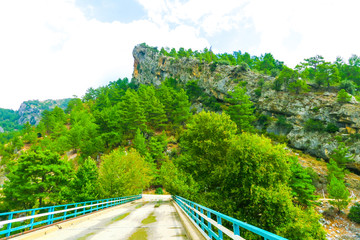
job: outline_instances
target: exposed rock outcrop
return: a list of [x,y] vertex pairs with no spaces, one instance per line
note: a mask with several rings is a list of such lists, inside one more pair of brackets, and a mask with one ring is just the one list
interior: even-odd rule
[[57,106],[63,109],[65,109],[70,100],[71,99],[61,99],[59,100],[48,100],[42,101],[36,100],[26,101],[22,103],[18,111],[18,113],[20,117],[18,121],[20,125],[24,124],[28,122],[33,125],[37,125],[40,121],[42,112],[45,110],[51,110],[55,108]]
[[[269,123],[261,126],[265,131],[286,136],[291,146],[322,158],[328,158],[340,140],[347,141],[350,153],[355,154],[355,161],[352,165],[360,172],[360,134],[360,104],[353,98],[350,103],[337,103],[336,98],[336,93],[325,89],[298,94],[282,91],[275,91],[271,89],[274,78],[249,71],[239,66],[220,65],[204,63],[194,58],[185,58],[177,59],[161,55],[155,48],[142,45],[138,45],[133,49],[134,63],[133,77],[136,83],[160,85],[163,80],[168,77],[176,78],[184,87],[189,80],[198,80],[198,84],[208,95],[213,96],[220,101],[240,82],[246,82],[247,93],[255,104],[257,112],[271,119]],[[310,119],[320,122],[325,127],[330,124],[338,127],[339,131],[332,133],[324,131],[306,131],[305,124]],[[275,123],[281,115],[286,119],[287,127]],[[260,78],[263,83],[261,88],[259,84]]]

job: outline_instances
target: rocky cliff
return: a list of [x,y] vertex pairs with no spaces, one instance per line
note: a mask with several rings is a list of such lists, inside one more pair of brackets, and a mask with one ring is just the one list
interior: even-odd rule
[[[137,84],[153,84],[157,86],[167,77],[174,78],[185,87],[187,81],[197,80],[200,87],[210,96],[214,96],[220,101],[239,83],[245,84],[251,100],[255,103],[257,114],[266,120],[257,122],[257,128],[272,134],[286,136],[291,146],[319,157],[327,159],[340,141],[346,142],[351,154],[355,155],[355,162],[348,167],[360,172],[360,104],[353,98],[350,103],[337,103],[336,98],[336,92],[325,89],[313,89],[309,92],[297,94],[286,91],[276,91],[271,88],[274,78],[250,71],[241,66],[220,65],[204,63],[194,58],[185,58],[177,59],[161,55],[157,49],[143,45],[138,45],[133,49],[134,63],[133,79]],[[310,130],[306,126],[310,120],[324,126],[334,126],[336,131],[324,131]]]
[[27,122],[28,122],[33,125],[37,125],[40,121],[41,117],[41,113],[46,110],[51,110],[55,108],[57,106],[63,109],[65,109],[69,103],[70,99],[61,99],[57,100],[48,100],[42,101],[36,100],[26,101],[22,103],[18,111],[19,117],[18,123],[21,125],[26,123]]

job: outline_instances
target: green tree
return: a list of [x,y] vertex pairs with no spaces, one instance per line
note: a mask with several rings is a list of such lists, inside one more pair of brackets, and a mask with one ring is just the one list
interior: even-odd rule
[[61,160],[58,154],[47,151],[38,150],[25,153],[10,167],[9,173],[7,176],[8,180],[5,182],[3,191],[5,196],[4,200],[11,209],[26,209],[38,206],[53,205],[60,203],[64,200],[61,193],[66,189],[69,181],[72,177],[72,172],[68,162]]
[[151,86],[142,85],[138,91],[138,93],[142,103],[144,109],[145,117],[149,126],[157,130],[163,128],[165,122],[167,122],[167,115],[166,117],[164,106],[156,96],[155,91],[155,87]]
[[144,136],[140,130],[141,129],[137,129],[135,136],[133,141],[134,147],[138,153],[139,153],[144,157],[146,157],[148,153],[148,152],[146,144],[146,140]]
[[339,212],[343,209],[347,207],[350,201],[349,198],[350,194],[345,185],[343,180],[338,180],[334,175],[331,179],[330,183],[327,187],[328,193],[329,193],[329,197],[335,199],[331,201],[328,202],[333,205],[337,207]]
[[99,189],[103,198],[117,197],[137,194],[141,193],[141,190],[146,188],[149,184],[151,180],[151,167],[136,150],[130,150],[130,152],[125,152],[119,149],[118,149],[103,157],[99,169],[99,177],[98,179]]
[[317,70],[318,69],[315,75],[315,81],[320,88],[323,85],[327,84],[327,87],[330,87],[331,84],[339,82],[340,80],[339,72],[335,65],[333,65],[328,62],[325,62],[317,66]]
[[[286,66],[284,66],[277,78],[278,79],[277,83],[278,82],[284,83],[285,87],[286,90],[289,85],[290,83],[295,82],[298,80],[299,76],[297,72],[290,68]],[[275,87],[275,90],[279,91],[280,89],[277,87]]]
[[73,202],[80,202],[85,201],[96,200],[99,194],[97,183],[98,175],[98,169],[95,161],[89,157],[85,161],[78,169],[75,176],[74,180],[70,183],[71,188],[70,190],[71,194],[71,198]]
[[345,169],[346,168],[346,164],[352,162],[353,160],[353,156],[349,154],[348,148],[346,147],[344,142],[340,142],[337,147],[337,148],[333,150],[333,151],[330,155],[331,158],[334,159],[339,166],[340,167]]
[[294,197],[296,202],[304,206],[310,206],[314,203],[312,202],[317,199],[316,195],[314,195],[316,189],[312,183],[312,179],[311,177],[306,170],[306,169],[301,166],[298,161],[298,158],[294,157],[295,158],[290,158],[291,166],[290,164],[290,169],[292,173],[290,178],[289,185],[291,187],[292,191],[291,190],[293,197]]
[[288,87],[289,91],[294,92],[297,94],[299,94],[301,92],[307,92],[309,91],[308,86],[305,80],[296,80],[296,81],[289,83]]
[[344,180],[345,176],[345,169],[341,167],[339,167],[337,163],[332,158],[331,160],[330,158],[329,163],[327,163],[328,175],[327,177],[329,182],[332,178],[333,177],[335,177],[340,180]]
[[235,122],[237,124],[239,131],[251,131],[255,128],[250,124],[257,118],[254,116],[254,112],[255,108],[253,107],[253,103],[249,100],[249,96],[246,95],[246,88],[244,87],[236,86],[233,92],[229,92],[230,97],[232,98],[226,98],[226,102],[227,100],[231,105],[226,109],[226,113],[230,116],[231,120]]
[[344,89],[342,89],[338,92],[337,97],[337,102],[342,103],[346,103],[351,101],[352,96],[347,93]]
[[354,222],[359,223],[360,223],[360,203],[358,202],[354,204],[350,209],[350,211],[348,215],[348,218]]

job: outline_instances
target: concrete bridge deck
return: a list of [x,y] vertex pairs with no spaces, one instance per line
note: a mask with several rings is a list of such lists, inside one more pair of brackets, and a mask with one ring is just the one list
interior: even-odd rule
[[[103,240],[110,239],[148,240],[153,239],[169,239],[180,240],[192,238],[197,239],[202,239],[199,235],[199,233],[195,233],[196,238],[191,236],[193,233],[189,235],[189,224],[184,224],[188,226],[185,230],[183,223],[185,222],[180,217],[183,213],[177,211],[174,206],[170,195],[148,195],[144,194],[142,199],[137,200],[133,202],[111,208],[58,224],[20,236],[13,238],[17,240],[19,239],[57,240],[94,240],[99,239]],[[190,225],[190,231],[196,232],[196,228]]]

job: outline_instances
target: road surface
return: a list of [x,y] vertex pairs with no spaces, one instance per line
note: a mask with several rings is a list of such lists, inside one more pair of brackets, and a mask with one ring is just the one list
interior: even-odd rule
[[120,239],[138,240],[163,239],[168,239],[179,240],[188,239],[178,214],[170,201],[171,195],[144,195],[142,199],[127,204],[123,206],[114,207],[110,210],[73,225],[54,231],[40,237],[35,238],[39,240],[94,240],[98,239],[103,240],[109,239],[113,240]]

